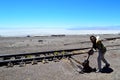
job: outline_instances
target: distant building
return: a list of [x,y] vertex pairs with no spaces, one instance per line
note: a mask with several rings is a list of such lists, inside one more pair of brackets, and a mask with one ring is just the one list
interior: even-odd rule
[[65,35],[51,35],[51,37],[65,37]]

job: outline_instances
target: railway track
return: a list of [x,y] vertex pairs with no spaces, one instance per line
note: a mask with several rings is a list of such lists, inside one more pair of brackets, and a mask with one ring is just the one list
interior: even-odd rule
[[[56,62],[64,58],[68,58],[74,55],[83,54],[83,52],[82,52],[78,53],[74,53],[74,51],[80,50],[89,49],[91,47],[86,48],[72,49],[63,50],[49,51],[43,52],[29,53],[19,54],[5,55],[0,55],[0,66],[14,67],[12,66],[19,64],[21,66],[23,66],[28,63],[37,64],[37,62],[41,62],[46,63],[48,61],[55,61]],[[84,53],[88,53],[86,52],[84,52]]]
[[[54,61],[56,62],[64,58],[68,58],[75,55],[83,54],[88,53],[84,51],[84,52],[81,51],[89,49],[92,47],[87,47],[85,48],[70,49],[63,50],[49,51],[43,52],[29,53],[16,54],[0,55],[0,66],[3,67],[1,66],[13,67],[15,65],[19,65],[20,67],[24,66],[29,63],[31,63],[32,65],[34,64],[38,64],[36,63],[41,62],[45,64],[46,63],[49,61]],[[107,38],[103,40],[105,41],[119,39],[120,39],[120,37],[116,37],[118,38]],[[105,47],[109,47],[120,46],[120,44],[116,44],[118,45],[108,45]]]
[[[45,64],[46,63],[49,61],[54,61],[56,62],[64,58],[68,58],[75,55],[84,54],[88,52],[86,51],[83,52],[83,50],[87,50],[91,48],[89,47],[87,47],[85,48],[72,49],[53,51],[42,52],[30,53],[19,54],[5,55],[0,55],[0,66],[14,67],[12,66],[16,65],[20,65],[21,67],[24,66],[26,66],[24,65],[29,63],[34,64],[38,64],[36,63],[41,62]],[[109,47],[120,46],[120,44],[116,44],[118,45],[109,45],[105,47]]]

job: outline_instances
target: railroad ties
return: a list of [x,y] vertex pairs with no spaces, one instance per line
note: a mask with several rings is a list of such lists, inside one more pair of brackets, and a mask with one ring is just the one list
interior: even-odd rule
[[[48,63],[50,61],[58,62],[62,59],[69,58],[72,56],[86,53],[88,52],[83,52],[83,50],[89,49],[92,47],[88,47],[86,48],[71,49],[60,50],[52,51],[39,52],[33,53],[27,53],[15,54],[1,55],[0,56],[0,67],[5,66],[9,67],[13,67],[15,65],[20,65],[18,66],[23,67],[27,65],[25,64],[30,64],[34,65],[38,63],[38,62],[42,62],[44,64]],[[103,40],[101,41],[107,41],[111,40],[120,39],[120,37],[117,37],[113,38],[106,38]],[[116,44],[118,45],[107,45],[106,47],[120,46],[120,44]],[[89,42],[88,40],[87,42]]]
[[[18,66],[23,67],[27,64],[31,64],[30,63],[33,65],[37,64],[38,62],[42,62],[44,64],[48,63],[50,61],[59,62],[59,60],[67,58],[69,58],[74,55],[82,54],[84,52],[80,52],[80,50],[88,49],[90,48],[83,48],[79,49],[69,49],[65,50],[51,51],[42,52],[30,53],[17,54],[5,55],[0,55],[0,66],[3,67],[1,66],[13,67],[15,65],[20,65]],[[73,53],[78,50],[79,50],[79,53]]]

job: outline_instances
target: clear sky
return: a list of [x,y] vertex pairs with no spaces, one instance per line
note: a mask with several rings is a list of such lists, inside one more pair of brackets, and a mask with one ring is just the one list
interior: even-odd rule
[[0,0],[0,29],[60,29],[58,28],[63,29],[92,29],[88,27],[90,27],[98,29],[109,29],[113,28],[114,25],[115,27],[115,29],[120,29],[120,0]]

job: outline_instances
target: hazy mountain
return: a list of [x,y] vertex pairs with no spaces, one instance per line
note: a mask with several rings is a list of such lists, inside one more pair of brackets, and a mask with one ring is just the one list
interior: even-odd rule
[[85,27],[77,26],[79,27],[74,27],[67,29],[70,30],[120,30],[120,26],[110,26],[102,27],[98,26],[92,27],[87,27],[83,26]]

